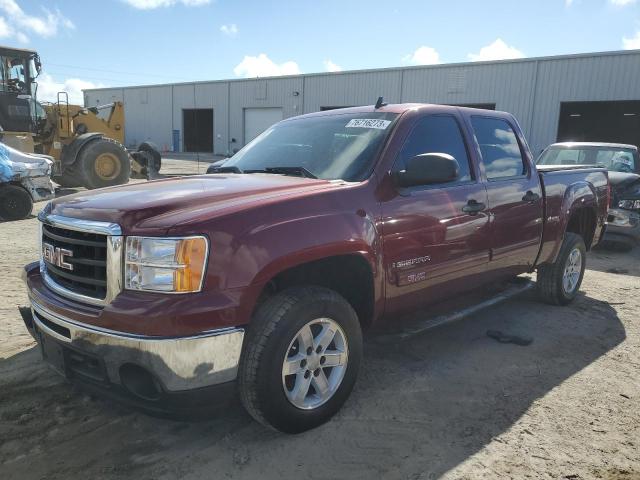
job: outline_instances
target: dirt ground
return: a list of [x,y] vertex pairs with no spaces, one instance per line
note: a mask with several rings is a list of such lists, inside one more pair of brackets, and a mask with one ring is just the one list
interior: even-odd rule
[[[0,225],[0,479],[209,479],[240,478],[283,479],[295,477],[313,479],[424,479],[529,478],[572,479],[640,479],[640,249],[626,254],[600,251],[590,254],[581,296],[568,308],[540,305],[531,292],[467,319],[394,344],[379,342],[374,335],[366,341],[363,367],[354,392],[341,412],[328,424],[298,436],[288,436],[264,429],[236,406],[224,410],[211,420],[189,423],[154,418],[100,398],[88,396],[61,379],[40,360],[40,352],[22,324],[16,307],[27,304],[27,297],[19,276],[21,266],[37,257],[36,238],[37,222],[34,218]],[[485,335],[489,328],[534,338],[530,346],[503,345]]]

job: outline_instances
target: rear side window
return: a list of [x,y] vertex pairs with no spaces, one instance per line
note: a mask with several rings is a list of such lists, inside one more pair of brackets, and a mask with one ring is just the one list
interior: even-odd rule
[[403,146],[395,166],[394,170],[398,171],[404,169],[408,160],[414,156],[427,153],[445,153],[454,157],[459,162],[460,172],[458,179],[453,184],[471,181],[470,167],[466,147],[458,123],[455,118],[449,115],[433,115],[422,118],[414,128]]
[[471,121],[477,141],[479,145],[485,169],[486,175],[489,180],[519,176],[526,174],[526,169],[518,141],[514,131],[506,121],[500,119],[474,116]]

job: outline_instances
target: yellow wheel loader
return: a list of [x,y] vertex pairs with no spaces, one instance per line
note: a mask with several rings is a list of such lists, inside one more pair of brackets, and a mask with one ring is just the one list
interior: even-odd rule
[[128,151],[124,146],[124,108],[121,102],[90,108],[69,104],[67,92],[58,92],[57,102],[37,102],[37,77],[41,70],[41,63],[37,51],[0,47],[0,141],[25,153],[37,153],[51,156],[54,160],[52,178],[63,187],[83,186],[90,189],[127,183],[131,175],[141,177],[155,176],[161,165],[161,156],[157,147],[151,142],[142,143],[136,151]]

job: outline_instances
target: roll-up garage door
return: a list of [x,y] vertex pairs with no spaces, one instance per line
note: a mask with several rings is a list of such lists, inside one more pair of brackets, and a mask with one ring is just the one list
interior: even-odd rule
[[283,116],[282,108],[244,108],[244,144],[248,143],[274,124],[282,120]]

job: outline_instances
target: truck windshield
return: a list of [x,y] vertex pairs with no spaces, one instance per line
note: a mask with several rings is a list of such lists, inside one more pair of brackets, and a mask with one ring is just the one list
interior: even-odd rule
[[632,149],[609,146],[577,146],[575,147],[551,147],[544,151],[538,159],[536,163],[540,165],[592,165],[605,168],[610,171],[630,173],[636,173],[640,171],[637,152]]
[[224,163],[223,168],[235,168],[242,172],[264,171],[273,173],[298,172],[307,172],[312,175],[306,175],[328,180],[341,179],[348,181],[359,181],[368,177],[373,167],[375,159],[397,116],[395,113],[369,112],[371,113],[346,113],[289,120],[275,125],[264,132]]

